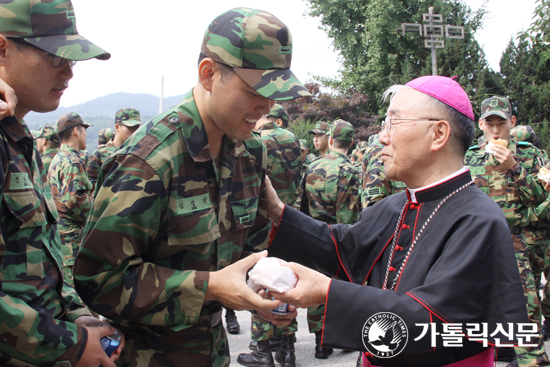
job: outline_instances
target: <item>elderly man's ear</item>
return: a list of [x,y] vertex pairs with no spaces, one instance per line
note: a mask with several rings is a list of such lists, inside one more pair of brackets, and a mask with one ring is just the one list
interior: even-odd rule
[[447,143],[450,137],[451,133],[451,127],[449,121],[441,120],[434,123],[430,130],[433,132],[432,145],[432,151],[438,151],[444,147]]

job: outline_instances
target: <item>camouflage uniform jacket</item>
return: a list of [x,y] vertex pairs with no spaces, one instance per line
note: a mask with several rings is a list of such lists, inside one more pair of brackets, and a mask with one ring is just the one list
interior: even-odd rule
[[87,177],[84,164],[82,163],[81,153],[66,144],[62,144],[58,153],[54,158],[48,172],[48,177],[51,190],[60,217],[59,224],[59,229],[60,233],[68,233],[82,230],[85,224],[93,204],[93,199],[91,193],[91,184]]
[[60,149],[56,147],[57,148],[47,148],[41,156],[44,167],[44,171],[46,175],[49,169],[49,167],[53,159]]
[[75,285],[85,303],[98,313],[134,329],[151,330],[165,340],[171,340],[181,349],[183,345],[196,348],[197,343],[176,334],[187,329],[194,336],[207,331],[198,321],[221,304],[204,301],[209,279],[209,272],[219,270],[254,251],[267,248],[267,206],[265,185],[266,165],[266,151],[259,134],[255,133],[246,141],[237,141],[224,135],[218,167],[211,155],[206,134],[191,90],[179,105],[156,117],[133,134],[104,164],[98,178],[94,208],[85,229],[83,245],[75,263]]
[[298,140],[292,132],[278,126],[274,122],[270,122],[263,125],[258,129],[260,133],[267,150],[267,173],[273,186],[282,202],[287,205],[292,205],[296,202],[301,176],[302,166],[300,145]]
[[361,195],[361,199],[362,209],[373,205],[387,196],[398,193],[406,189],[406,184],[400,181],[392,181],[386,177],[383,162],[381,159],[381,153],[384,146],[380,143],[373,142],[369,147],[365,153],[363,161],[365,168],[363,182],[363,189]]
[[307,199],[309,211],[309,215],[315,219],[321,220],[329,224],[341,223],[346,224],[350,224],[355,223],[361,210],[360,202],[361,184],[359,171],[349,160],[347,156],[338,152],[332,151],[326,155],[311,164],[308,170],[305,180],[305,192],[303,200]]
[[117,149],[112,140],[111,140],[104,145],[100,145],[93,153],[87,165],[86,171],[89,179],[94,187],[100,170],[103,164],[109,156],[111,154]]
[[45,190],[46,182],[36,146],[25,124],[9,116],[0,122],[0,287],[0,365],[36,365],[67,366],[76,364],[86,344],[87,331],[73,323],[80,316],[90,316],[89,311],[79,303],[75,291],[62,281],[61,268],[62,264],[60,239],[56,226],[57,212],[49,190]]
[[503,211],[510,227],[525,226],[529,224],[528,208],[537,206],[546,200],[547,195],[537,177],[538,172],[544,163],[543,153],[531,144],[526,142],[516,142],[511,139],[508,148],[512,152],[515,159],[519,164],[519,174],[513,174],[508,171],[499,170],[500,164],[493,155],[485,152],[486,142],[481,145],[472,146],[465,155],[465,165],[470,168],[471,175],[477,186],[494,199]]

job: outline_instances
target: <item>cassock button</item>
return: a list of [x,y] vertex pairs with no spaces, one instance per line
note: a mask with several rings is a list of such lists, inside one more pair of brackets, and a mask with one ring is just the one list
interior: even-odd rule
[[408,229],[411,227],[409,225],[405,224],[403,224],[402,228],[404,229]]
[[393,271],[397,270],[392,266],[390,266],[389,271],[393,272]]
[[417,205],[413,204],[410,204],[410,209],[413,210],[417,209]]
[[403,250],[403,247],[397,245],[395,248],[396,251],[400,251]]

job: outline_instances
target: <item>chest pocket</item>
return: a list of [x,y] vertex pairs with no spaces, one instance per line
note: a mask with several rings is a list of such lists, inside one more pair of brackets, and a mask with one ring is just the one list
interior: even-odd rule
[[235,200],[231,201],[231,208],[233,215],[234,222],[237,230],[240,230],[252,227],[254,225],[257,213],[258,208],[258,204],[259,196],[254,197],[240,200]]
[[47,214],[43,210],[46,206],[41,206],[38,197],[34,191],[8,191],[3,193],[3,197],[5,206],[8,210],[7,214],[12,217],[8,220],[9,222],[8,233],[3,234],[4,243],[1,247],[0,254],[2,257],[2,263],[0,267],[0,279],[3,281],[9,281],[34,280],[43,278],[43,268],[44,244],[42,238],[48,234],[45,229]]
[[164,256],[172,254],[181,250],[180,246],[197,246],[203,244],[207,244],[219,238],[220,233],[214,208],[208,208],[208,209],[193,213],[169,217],[167,221],[168,249],[159,249],[159,255]]

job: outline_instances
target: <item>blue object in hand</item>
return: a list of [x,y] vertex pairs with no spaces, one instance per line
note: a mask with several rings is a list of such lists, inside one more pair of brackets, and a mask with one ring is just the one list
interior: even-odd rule
[[120,344],[120,340],[121,338],[118,332],[116,331],[111,335],[107,336],[100,339],[100,342],[106,354],[110,357]]

